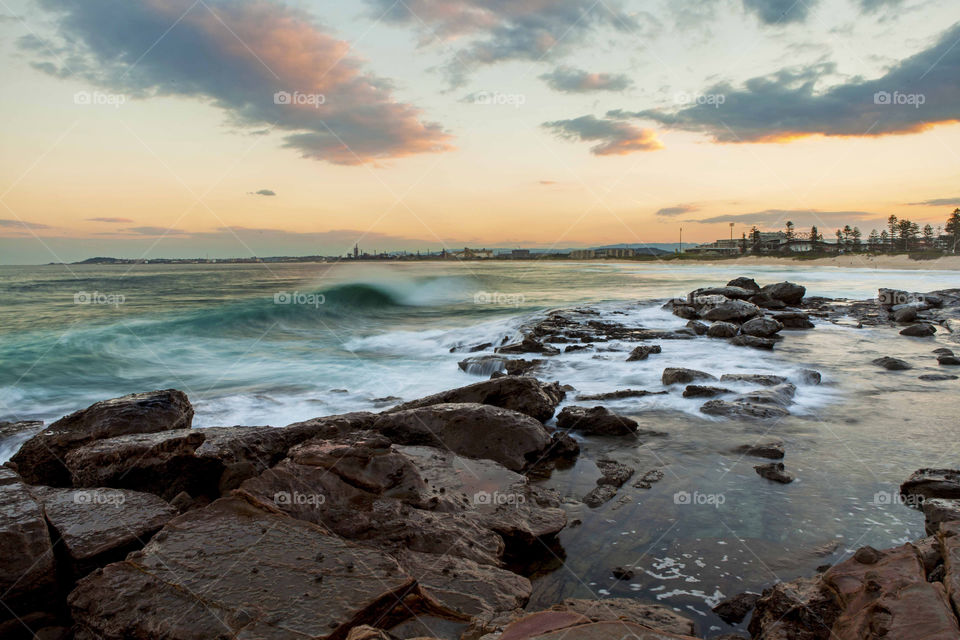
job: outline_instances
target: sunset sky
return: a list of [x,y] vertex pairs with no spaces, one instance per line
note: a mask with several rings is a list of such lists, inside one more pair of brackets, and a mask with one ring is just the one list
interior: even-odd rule
[[890,213],[937,226],[960,204],[960,2],[943,0],[301,0],[0,0],[0,136],[0,264],[39,263],[99,256],[154,257],[339,254],[358,242],[364,250],[431,249],[482,246],[570,247],[618,243],[676,242],[681,225],[685,242],[708,241],[757,226],[776,229],[789,219],[804,230],[814,223],[827,235],[844,224],[880,229]]

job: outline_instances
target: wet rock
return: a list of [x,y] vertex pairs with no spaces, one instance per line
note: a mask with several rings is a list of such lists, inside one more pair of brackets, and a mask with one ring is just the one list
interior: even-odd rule
[[960,357],[953,355],[939,355],[938,358],[938,364],[942,366],[960,366]]
[[457,363],[461,370],[472,375],[490,376],[495,373],[502,373],[508,375],[523,375],[531,372],[543,364],[545,360],[539,359],[529,360],[508,358],[497,355],[486,355],[482,356],[471,356]]
[[731,390],[719,387],[699,385],[688,385],[683,392],[683,397],[688,398],[710,398],[724,394],[732,393]]
[[746,592],[734,596],[723,601],[712,608],[712,611],[718,615],[723,621],[729,624],[738,624],[744,620],[747,615],[754,607],[757,601],[760,597],[760,594]]
[[924,500],[933,498],[960,499],[960,471],[949,469],[938,469],[924,468],[916,471],[900,486],[900,493],[904,496],[921,496]]
[[714,322],[709,327],[706,333],[707,336],[713,338],[731,338],[737,335],[740,330],[739,326],[735,324],[727,322]]
[[926,381],[943,381],[960,379],[960,376],[948,374],[925,374],[918,376],[918,379]]
[[591,344],[572,344],[564,347],[564,353],[584,351],[590,350],[594,346]]
[[578,395],[577,399],[581,401],[600,401],[639,397],[644,397],[652,395],[667,395],[668,391],[654,391],[628,389],[605,393],[584,395]]
[[754,468],[760,476],[766,479],[783,484],[788,484],[794,481],[794,476],[790,473],[786,471],[783,463],[770,463],[762,465],[756,465]]
[[687,323],[686,327],[692,330],[697,336],[704,335],[708,332],[708,326],[705,324],[697,320],[691,320]]
[[748,627],[752,637],[770,640],[828,640],[831,636],[830,630],[839,613],[839,607],[832,597],[828,589],[824,587],[818,578],[802,578],[789,582],[780,582],[765,590],[757,601]]
[[[595,623],[611,623],[620,621],[643,626],[679,636],[692,635],[696,633],[696,626],[692,621],[675,612],[670,608],[662,605],[646,604],[634,599],[624,598],[605,598],[601,600],[566,599],[560,604],[552,606],[552,610],[573,612],[588,618]],[[614,640],[633,640],[633,636],[621,634],[611,638]],[[637,636],[646,640],[652,640],[656,637]],[[568,636],[567,640],[573,640],[573,636]]]
[[567,406],[557,416],[557,427],[564,430],[575,430],[582,433],[600,435],[628,435],[635,432],[639,424],[633,419],[619,415],[601,406],[593,407]]
[[773,319],[779,322],[787,329],[811,329],[816,328],[806,312],[794,311],[792,312],[783,312],[774,314]]
[[774,339],[745,335],[741,334],[733,338],[730,342],[731,345],[749,347],[759,349],[772,350],[776,344]]
[[859,638],[919,638],[944,640],[960,637],[960,630],[941,585],[927,582],[923,564],[911,544],[885,551],[871,550],[860,558],[855,557],[832,567],[823,576],[823,584],[833,591],[842,610],[832,628],[833,635],[841,640]]
[[4,421],[0,421],[0,443],[6,443],[8,446],[16,443],[16,441],[23,441],[34,435],[43,428],[43,421],[20,421],[14,422]]
[[545,455],[551,458],[558,458],[573,459],[579,456],[581,449],[579,443],[567,433],[556,432],[551,435],[552,442]]
[[662,352],[662,349],[660,345],[642,345],[633,349],[627,358],[627,362],[646,360],[650,354],[658,354]]
[[932,337],[937,331],[935,326],[929,323],[917,323],[906,327],[900,331],[900,335],[912,337]]
[[697,305],[697,301],[718,296],[733,300],[736,299],[746,299],[757,293],[754,290],[737,286],[732,286],[728,285],[723,287],[711,287],[698,289],[691,292],[688,296],[688,301]]
[[672,311],[673,314],[681,318],[689,320],[694,320],[699,318],[699,314],[695,307],[688,305],[674,305]]
[[708,415],[736,418],[765,419],[770,419],[782,417],[789,415],[789,411],[779,406],[746,402],[732,402],[714,399],[701,406],[700,411]]
[[878,291],[877,303],[884,307],[890,308],[894,306],[909,304],[918,301],[919,294],[912,294],[906,291],[886,288],[880,288]]
[[537,353],[550,356],[560,354],[559,349],[543,343],[532,336],[527,335],[519,342],[502,346],[495,349],[495,353],[512,354]]
[[617,488],[610,485],[598,485],[583,498],[583,503],[592,508],[598,507],[612,499],[617,494]]
[[387,632],[368,625],[360,625],[362,626],[352,628],[346,638],[346,640],[394,640]]
[[910,306],[903,306],[893,312],[893,320],[898,323],[905,324],[914,322],[917,318],[918,313],[916,307]]
[[648,471],[636,482],[632,486],[635,488],[644,489],[648,489],[652,488],[652,485],[664,478],[664,472],[659,469],[654,469],[649,471]]
[[338,475],[347,484],[373,494],[394,497],[404,497],[413,496],[426,488],[412,460],[394,450],[390,441],[382,437],[375,436],[353,442],[342,442],[327,440],[311,441],[292,448],[289,453],[289,459],[295,464],[317,467]]
[[550,435],[540,422],[522,413],[484,404],[450,403],[389,412],[381,415],[375,423],[375,429],[397,444],[434,446],[446,448],[465,457],[492,459],[512,470],[521,470],[551,444]]
[[405,596],[417,596],[415,579],[402,570],[395,560],[382,552],[353,545],[311,524],[259,509],[238,498],[224,498],[203,509],[191,511],[173,520],[147,544],[145,548],[82,579],[68,599],[79,636],[116,640],[163,637],[169,640],[224,637],[277,638],[301,636],[324,639],[345,638],[351,627],[378,623]]
[[617,567],[612,570],[612,574],[615,579],[620,580],[632,580],[635,574],[633,570],[628,568],[621,567]]
[[944,355],[949,356],[955,355],[951,349],[947,348],[937,348],[932,351],[933,354],[940,356]]
[[715,321],[730,321],[743,322],[761,314],[761,312],[757,305],[743,300],[728,300],[710,308],[702,315],[706,320]]
[[872,360],[872,363],[885,369],[895,371],[913,369],[912,365],[901,359],[888,356],[883,357]]
[[736,396],[733,401],[742,403],[771,405],[785,408],[791,405],[796,391],[796,387],[790,383],[784,383],[773,387],[769,387]]
[[597,485],[611,485],[616,487],[620,487],[624,484],[634,475],[635,471],[633,468],[611,460],[598,460],[596,464],[601,472],[601,477],[597,481]]
[[949,599],[953,606],[955,611],[960,610],[960,523],[953,521],[942,523],[937,538],[943,561],[943,576],[942,581]]
[[70,489],[36,486],[30,488],[30,492],[43,506],[45,516],[51,528],[58,551],[65,551],[75,576],[84,575],[95,568],[124,558],[127,553],[140,548],[158,530],[177,514],[177,510],[165,501],[152,494],[119,489]]
[[780,331],[785,327],[778,321],[770,318],[762,317],[757,317],[746,322],[741,326],[741,330],[745,335],[766,338],[771,337]]
[[774,386],[783,384],[787,382],[786,377],[769,374],[723,374],[720,379],[721,382],[743,382],[765,386]]
[[56,581],[53,550],[41,504],[33,497],[18,475],[8,468],[0,467],[0,594],[4,605],[0,611],[0,621],[16,615],[21,616],[48,605]]
[[519,412],[544,422],[553,417],[555,408],[564,395],[561,391],[558,399],[555,393],[548,392],[540,382],[533,378],[521,376],[505,376],[495,379],[478,382],[467,386],[445,391],[423,398],[398,405],[386,413],[391,413],[450,403],[474,403],[492,406]]
[[503,632],[497,640],[527,640],[555,630],[568,628],[590,623],[591,620],[575,612],[557,611],[547,610],[526,615],[512,622],[504,628]]
[[782,442],[769,442],[764,443],[744,445],[734,449],[734,453],[759,457],[770,459],[782,459],[785,455],[784,446]]
[[783,309],[787,307],[786,303],[773,297],[766,293],[760,292],[750,298],[747,300],[761,308],[769,310],[776,310]]
[[25,482],[53,486],[70,486],[70,473],[61,462],[70,451],[95,440],[136,433],[140,434],[187,428],[191,427],[194,411],[186,395],[182,391],[168,390],[134,394],[99,402],[58,420],[23,444],[11,460],[20,471]]
[[715,376],[701,371],[683,368],[666,368],[662,374],[662,385],[683,384],[691,383],[697,380],[716,380]]
[[782,282],[765,286],[761,288],[760,293],[791,306],[796,306],[802,303],[806,290],[804,286],[789,282]]
[[927,535],[934,535],[938,532],[941,523],[955,521],[960,521],[960,500],[954,499],[932,498],[923,501],[922,506],[925,518],[925,527]]
[[529,640],[570,640],[574,637],[578,640],[692,640],[691,636],[679,636],[671,634],[666,634],[646,626],[622,621],[616,622],[598,622],[571,628],[558,630],[540,635]]
[[753,278],[743,277],[738,277],[728,282],[726,286],[737,287],[748,290],[754,293],[759,292],[761,288]]
[[822,376],[820,372],[809,369],[802,369],[799,373],[800,379],[804,384],[815,385],[819,385],[822,380]]

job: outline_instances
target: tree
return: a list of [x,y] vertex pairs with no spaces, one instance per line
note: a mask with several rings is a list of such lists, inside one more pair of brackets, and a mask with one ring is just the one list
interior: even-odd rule
[[859,250],[861,243],[862,233],[859,228],[855,226],[852,231],[851,235],[854,247]]
[[787,221],[785,227],[785,237],[788,242],[795,239],[795,224],[791,221]]
[[844,244],[847,245],[851,244],[852,229],[849,225],[845,225],[842,231],[843,236]]
[[888,219],[887,225],[889,232],[889,241],[891,244],[895,244],[897,239],[898,234],[899,224],[897,216],[891,215]]
[[946,222],[945,229],[946,233],[949,237],[949,245],[953,253],[955,254],[958,246],[958,238],[960,238],[960,208],[956,208]]
[[922,232],[923,236],[923,241],[926,248],[932,248],[934,245],[934,229],[930,224],[926,224],[923,228]]
[[880,243],[880,235],[876,229],[872,229],[868,237],[868,246],[871,251],[876,251]]
[[809,234],[809,238],[811,243],[815,244],[823,239],[823,235],[819,233],[817,226],[812,226]]
[[887,246],[890,241],[889,233],[886,229],[880,233],[880,241],[882,250],[886,250]]
[[843,241],[843,235],[841,230],[837,229],[835,233],[837,240],[837,242],[838,246],[842,245]]
[[916,224],[907,219],[900,219],[897,225],[897,229],[901,242],[902,250],[909,251],[919,233],[919,225]]
[[752,244],[751,248],[752,252],[759,252],[761,239],[760,231],[757,226],[753,226],[750,232],[751,244]]

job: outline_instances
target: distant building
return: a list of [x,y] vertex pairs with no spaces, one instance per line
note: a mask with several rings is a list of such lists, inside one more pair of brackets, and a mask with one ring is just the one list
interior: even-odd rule
[[582,249],[580,250],[575,250],[571,251],[570,256],[571,259],[579,260],[584,259],[592,259],[596,257],[595,251],[591,249]]
[[532,256],[529,249],[513,249],[510,255],[512,259],[528,259]]
[[461,252],[452,252],[451,256],[461,259],[492,259],[494,255],[492,250],[482,249],[472,249],[465,247]]

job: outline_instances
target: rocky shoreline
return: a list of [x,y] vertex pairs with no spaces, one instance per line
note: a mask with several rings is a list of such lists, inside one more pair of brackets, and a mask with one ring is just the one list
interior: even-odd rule
[[[790,414],[799,385],[820,384],[821,373],[810,369],[787,375],[729,373],[718,375],[674,366],[661,369],[662,390],[620,389],[593,395],[535,377],[546,361],[614,342],[639,343],[623,353],[624,360],[652,369],[673,340],[722,341],[760,353],[774,349],[793,332],[815,329],[818,322],[898,327],[905,339],[923,340],[940,332],[960,342],[960,289],[920,294],[881,288],[875,301],[852,301],[805,297],[805,287],[787,282],[762,287],[748,277],[667,301],[663,307],[688,322],[682,329],[656,330],[601,319],[591,307],[555,310],[523,327],[516,340],[462,346],[461,370],[490,379],[372,412],[321,417],[280,428],[247,426],[192,428],[194,409],[185,393],[170,388],[98,402],[46,426],[39,423],[0,423],[4,437],[30,437],[0,472],[0,638],[318,638],[364,640],[416,637],[415,629],[428,629],[442,640],[691,638],[707,632],[669,607],[624,599],[562,600],[543,612],[529,611],[531,558],[547,557],[560,564],[564,554],[557,535],[570,524],[561,496],[537,481],[578,458],[582,436],[629,439],[665,436],[603,406],[605,400],[663,394],[703,400],[699,411],[716,419],[772,423]],[[960,638],[956,614],[960,607],[960,471],[921,468],[902,485],[902,496],[926,514],[928,538],[883,552],[867,547],[819,575],[727,599],[714,611],[734,625],[753,613],[748,628],[753,639]],[[664,476],[660,469],[639,470],[602,456],[594,460],[602,475],[581,502],[595,508],[615,498],[626,483],[648,490]],[[792,483],[782,442],[730,443],[738,453],[757,459],[758,482]],[[923,379],[950,380],[960,360],[949,348],[931,354],[945,373]],[[912,363],[890,356],[874,362],[887,369],[908,370]],[[630,566],[612,569],[617,579],[629,579]]]

